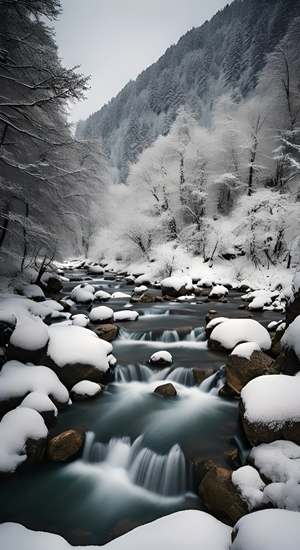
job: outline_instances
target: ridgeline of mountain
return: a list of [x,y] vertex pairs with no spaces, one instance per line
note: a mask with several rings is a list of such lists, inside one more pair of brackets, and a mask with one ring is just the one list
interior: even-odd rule
[[176,45],[171,46],[159,60],[141,73],[135,81],[130,81],[116,97],[86,120],[79,123],[77,129],[77,136],[81,138],[100,138],[107,153],[116,169],[116,181],[125,181],[128,174],[128,167],[146,147],[153,143],[158,136],[167,134],[180,106],[188,104],[204,125],[209,125],[210,114],[214,99],[228,89],[234,89],[236,93],[246,96],[255,87],[258,74],[263,67],[267,56],[285,35],[291,21],[300,14],[300,0],[235,0],[232,4],[227,6],[199,28],[194,28],[185,34]]

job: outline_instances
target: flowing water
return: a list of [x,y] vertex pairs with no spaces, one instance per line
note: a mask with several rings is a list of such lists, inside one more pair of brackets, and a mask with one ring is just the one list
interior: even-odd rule
[[[207,350],[203,328],[207,310],[216,308],[222,316],[236,316],[240,298],[232,292],[229,303],[223,304],[160,303],[153,305],[138,305],[133,307],[140,313],[139,321],[123,323],[118,339],[113,342],[114,352],[118,362],[114,372],[114,381],[108,385],[102,397],[89,402],[75,403],[65,411],[60,413],[54,434],[71,427],[82,427],[87,433],[83,455],[71,464],[60,465],[47,463],[20,471],[9,479],[1,480],[0,521],[17,521],[31,528],[59,533],[74,545],[102,544],[136,526],[181,509],[202,507],[193,478],[191,459],[198,456],[202,459],[211,458],[225,465],[224,453],[230,448],[239,431],[237,404],[218,398],[218,388],[222,379],[222,370],[203,382],[200,387],[195,385],[193,369],[212,367],[217,371],[223,365],[223,358]],[[92,281],[96,286],[111,293],[116,290],[131,293],[132,288],[111,275]],[[172,366],[156,370],[149,365],[150,354],[161,349],[169,350],[174,358]],[[154,394],[155,387],[166,381],[172,382],[177,392],[176,399],[166,400]],[[116,311],[128,306],[128,300],[110,300],[107,304]],[[269,312],[257,315],[264,324],[278,317]],[[66,294],[79,282],[66,284]],[[75,311],[87,312],[88,308],[76,306]]]

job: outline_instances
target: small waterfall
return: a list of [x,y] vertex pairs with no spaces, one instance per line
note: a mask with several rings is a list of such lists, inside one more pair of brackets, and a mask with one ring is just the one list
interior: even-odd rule
[[182,341],[191,342],[195,342],[206,341],[205,332],[203,327],[197,327],[187,333],[175,330],[176,329],[159,331],[160,330],[153,331],[153,330],[142,332],[129,332],[125,329],[121,329],[119,335],[119,340],[125,340],[145,342],[156,341],[166,343],[176,343]]
[[195,382],[193,374],[192,369],[181,367],[179,367],[175,369],[166,377],[166,380],[177,382],[185,386],[190,387],[195,385]]
[[117,366],[115,370],[115,381],[117,382],[128,383],[132,381],[137,381],[146,382],[150,380],[153,374],[151,368],[144,365],[128,365],[126,366]]
[[174,445],[167,454],[161,455],[143,446],[143,436],[139,436],[132,445],[128,437],[118,438],[112,438],[108,444],[100,443],[89,437],[85,445],[83,456],[83,460],[94,465],[98,465],[99,469],[108,467],[124,470],[132,483],[154,493],[165,496],[174,496],[186,493],[191,487],[191,469],[179,445]]
[[201,383],[199,387],[202,392],[206,393],[210,393],[214,395],[218,395],[218,393],[219,389],[223,386],[225,382],[224,373],[224,367],[221,367],[219,370],[207,378]]
[[180,339],[178,332],[175,330],[164,330],[160,338],[160,341],[163,342],[167,343],[178,342]]
[[150,382],[166,380],[176,382],[185,386],[190,387],[195,385],[192,369],[182,367],[178,367],[172,370],[172,367],[166,367],[157,371],[153,371],[150,367],[143,365],[128,365],[124,366],[117,366],[115,369],[115,381],[119,383],[142,382]]

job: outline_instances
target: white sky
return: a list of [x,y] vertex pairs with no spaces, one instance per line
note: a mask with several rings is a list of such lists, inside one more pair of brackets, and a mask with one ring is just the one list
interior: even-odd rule
[[175,43],[190,28],[199,26],[232,0],[62,0],[63,12],[55,27],[60,56],[66,66],[81,65],[81,71],[87,75],[91,75],[90,88],[86,100],[71,107],[71,117],[74,122],[96,111],[119,92],[128,81],[137,77],[139,73],[159,58],[170,45]]

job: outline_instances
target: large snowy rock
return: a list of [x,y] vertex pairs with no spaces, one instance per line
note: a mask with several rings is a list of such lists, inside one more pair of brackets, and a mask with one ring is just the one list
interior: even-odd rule
[[299,513],[282,510],[262,510],[248,515],[240,519],[234,528],[233,537],[234,540],[229,550],[299,550],[300,546],[300,530]]
[[263,502],[263,492],[265,488],[265,484],[257,470],[253,467],[249,465],[241,467],[232,473],[232,481],[235,486],[238,490],[241,496],[243,501],[245,501],[247,505],[249,510],[253,510],[261,507]]
[[162,295],[165,295],[176,298],[187,294],[193,290],[193,286],[192,281],[189,277],[183,276],[173,276],[165,279],[161,282]]
[[25,461],[35,462],[40,461],[43,457],[45,449],[45,441],[48,434],[48,430],[42,417],[38,412],[32,409],[23,407],[19,407],[7,413],[2,419],[0,423],[0,472],[7,473],[12,473]]
[[45,350],[49,338],[47,325],[38,317],[24,317],[22,320],[18,321],[10,339],[7,352],[8,359],[15,359],[35,363],[40,361],[42,355]]
[[44,300],[45,296],[43,291],[38,285],[34,284],[27,284],[29,285],[25,285],[22,289],[22,294],[28,298],[36,300]]
[[286,439],[300,444],[300,376],[293,377],[280,374],[278,375],[269,375],[256,378],[247,384],[243,389],[241,393],[241,410],[243,426],[247,437],[251,445],[256,445],[260,443],[268,443],[280,439]]
[[239,395],[243,387],[254,378],[272,372],[272,368],[274,361],[266,354],[261,351],[257,343],[253,342],[248,342],[250,343],[239,344],[228,357],[226,363],[225,372],[227,385],[233,390],[235,394]]
[[232,351],[238,344],[246,342],[253,342],[258,344],[261,350],[265,351],[271,349],[271,339],[267,330],[258,322],[252,319],[246,319],[232,319],[226,320],[215,327],[210,336],[208,343],[210,348],[219,351]]
[[58,410],[56,406],[52,400],[45,394],[40,392],[31,392],[24,398],[19,407],[24,407],[29,408],[35,410],[40,413],[44,420],[47,427],[49,427],[53,425],[58,414]]
[[76,286],[72,291],[70,296],[71,300],[72,300],[77,303],[90,303],[94,301],[95,297],[94,295],[95,291],[94,287],[88,284],[83,283],[81,284]]
[[199,487],[199,493],[202,501],[205,505],[209,512],[232,525],[240,518],[249,511],[248,507],[242,498],[238,490],[232,482],[232,470],[231,470],[212,464],[212,465],[204,476]]
[[[91,546],[85,546],[85,550],[176,550],[229,550],[231,529],[208,514],[197,510],[188,510],[171,514],[143,526],[139,527],[101,547]],[[18,524],[12,523],[2,523],[0,527],[0,547],[4,549],[17,550],[60,550],[83,550],[83,547],[74,547],[70,545],[60,536],[53,534],[32,531]]]
[[26,365],[16,361],[8,361],[2,368],[0,372],[0,413],[3,414],[9,410],[19,405],[26,395],[35,392],[51,398],[56,404],[67,405],[69,398],[69,394],[66,388],[60,381],[56,374],[50,369],[44,366]]
[[113,322],[114,318],[114,312],[111,308],[104,306],[99,306],[92,309],[89,314],[89,318],[91,322],[96,323],[109,323]]
[[208,321],[208,322],[205,329],[207,339],[208,338],[209,338],[211,334],[215,327],[228,320],[228,318],[226,317],[215,317]]
[[108,293],[108,292],[101,290],[99,290],[95,292],[95,299],[99,301],[106,301],[110,299],[111,299],[111,294]]
[[50,337],[47,352],[48,363],[55,370],[59,377],[68,388],[72,388],[76,383],[82,380],[89,380],[100,383],[105,381],[105,374],[110,368],[108,356],[112,353],[112,344],[100,339],[95,333],[88,329],[72,325],[62,326],[58,326],[49,327],[49,335]]

